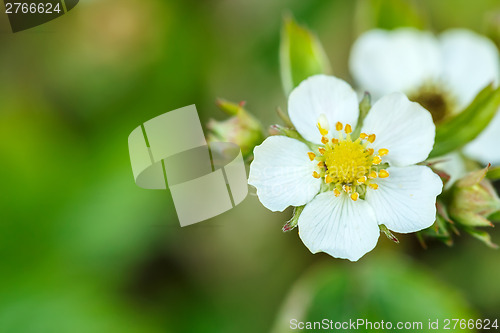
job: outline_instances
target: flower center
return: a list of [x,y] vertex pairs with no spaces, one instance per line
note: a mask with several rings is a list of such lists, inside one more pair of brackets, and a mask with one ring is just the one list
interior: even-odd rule
[[358,179],[366,175],[372,164],[372,157],[369,152],[359,140],[353,141],[349,139],[344,140],[339,140],[338,143],[334,144],[330,142],[325,145],[325,154],[324,152],[325,164],[327,169],[326,173],[331,177],[335,183],[352,183]]
[[445,119],[448,116],[453,113],[455,106],[455,100],[449,92],[440,88],[440,85],[434,84],[425,84],[412,93],[409,94],[409,99],[414,102],[417,102],[430,112],[433,118],[434,123],[438,123]]
[[318,154],[310,151],[308,154],[311,161],[315,160],[318,161],[317,170],[313,172],[313,177],[323,179],[327,189],[333,190],[335,196],[339,196],[343,192],[347,193],[355,201],[365,194],[368,187],[375,190],[379,187],[374,181],[377,177],[382,178],[387,178],[390,174],[379,165],[382,163],[382,156],[388,155],[388,149],[379,149],[376,155],[374,149],[369,147],[376,139],[376,134],[370,134],[362,133],[354,141],[351,135],[352,131],[352,127],[348,123],[345,127],[339,121],[336,125],[337,138],[329,138],[328,134],[329,130],[329,126],[326,118],[322,115],[318,122],[318,128],[322,136],[322,144],[318,149]]

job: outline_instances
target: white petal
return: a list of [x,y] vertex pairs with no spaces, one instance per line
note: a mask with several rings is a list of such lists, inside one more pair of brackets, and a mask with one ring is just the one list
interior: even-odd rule
[[334,257],[348,259],[352,261],[356,261],[376,246],[380,232],[373,211],[369,204],[363,200],[353,201],[345,194],[337,197],[330,191],[320,194],[308,204],[307,204],[299,218],[298,224],[300,237],[304,243],[312,253],[324,252],[329,254]]
[[317,179],[312,176],[315,166],[318,162],[311,162],[307,154],[311,150],[303,143],[294,139],[282,136],[271,136],[265,140],[262,144],[256,147],[254,151],[254,160],[250,166],[250,173],[248,183],[256,188],[259,199],[264,206],[273,211],[282,211],[289,206],[301,206],[312,200],[319,191],[321,184],[321,179]]
[[389,150],[389,154],[384,156],[384,160],[396,166],[404,166],[414,164],[425,160],[432,149],[434,143],[435,129],[431,114],[418,103],[410,102],[404,94],[400,93],[393,93],[383,97],[375,103],[365,119],[362,128],[362,132],[369,134],[376,134],[376,141],[371,145],[376,151],[381,148],[385,148]]
[[453,29],[445,32],[440,35],[443,63],[443,82],[448,84],[458,103],[457,107],[461,109],[467,106],[481,89],[491,82],[497,83],[499,78],[499,56],[497,48],[492,41],[485,37],[468,30],[462,29]]
[[335,124],[340,121],[344,124],[349,123],[354,130],[356,126],[359,113],[358,101],[356,92],[344,81],[332,76],[320,75],[314,75],[303,81],[291,92],[288,102],[288,112],[291,120],[299,133],[307,140],[316,143],[321,143],[321,136],[318,130],[317,125],[319,117],[324,113],[331,127],[334,128]]
[[474,140],[464,148],[464,153],[468,156],[486,165],[490,163],[495,166],[500,165],[500,108],[495,116],[485,130]]
[[366,196],[366,201],[370,204],[374,211],[379,224],[383,224],[392,231],[403,233],[415,232],[429,227],[434,223],[436,215],[436,197],[442,192],[442,180],[431,169],[425,166],[411,166],[401,168],[391,167],[387,169],[390,175],[388,178],[375,180],[379,187],[377,190],[368,190]]
[[399,91],[407,93],[417,89],[427,81],[433,80],[440,75],[441,55],[438,41],[431,33],[409,28],[402,28],[393,31],[377,30],[371,30],[361,35],[352,47],[350,58],[350,69],[353,76],[360,88],[367,90],[376,98],[380,97],[386,94]]

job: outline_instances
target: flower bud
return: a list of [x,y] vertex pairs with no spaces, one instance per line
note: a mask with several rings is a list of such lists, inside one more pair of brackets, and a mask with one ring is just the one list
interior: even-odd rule
[[233,115],[229,119],[222,121],[210,120],[207,125],[209,132],[207,139],[209,143],[214,142],[231,142],[238,145],[241,149],[243,156],[246,156],[252,152],[254,147],[262,142],[264,138],[263,129],[261,124],[257,119],[244,109],[244,102],[237,104],[220,99],[216,102],[220,109],[228,114]]
[[470,227],[483,226],[493,226],[493,224],[486,218],[500,209],[500,200],[489,180],[485,179],[489,166],[481,170],[471,172],[458,180],[453,189],[451,203],[449,208],[449,212],[453,220],[460,224]]
[[304,141],[304,140],[300,134],[294,129],[292,129],[275,124],[270,126],[268,131],[270,135],[280,135],[289,137],[297,140]]

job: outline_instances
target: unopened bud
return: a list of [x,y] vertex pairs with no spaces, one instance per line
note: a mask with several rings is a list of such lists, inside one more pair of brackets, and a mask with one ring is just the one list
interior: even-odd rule
[[470,172],[459,180],[455,185],[453,189],[451,203],[449,209],[449,213],[453,220],[463,225],[471,227],[478,226],[492,226],[492,223],[488,220],[488,216],[500,210],[500,200],[489,180],[485,179],[489,166],[481,170]]
[[245,156],[251,153],[256,145],[260,144],[264,138],[263,129],[261,123],[247,111],[243,107],[244,103],[235,104],[221,99],[219,99],[216,104],[226,113],[233,115],[233,117],[223,121],[217,121],[212,119],[208,122],[207,127],[210,132],[207,138],[208,142],[230,142],[238,145],[241,149],[243,155]]

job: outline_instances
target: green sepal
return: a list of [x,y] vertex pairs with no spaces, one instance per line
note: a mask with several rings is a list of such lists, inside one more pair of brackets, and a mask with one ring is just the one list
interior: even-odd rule
[[485,177],[487,174],[490,167],[490,163],[487,167],[469,172],[469,173],[464,176],[459,180],[456,183],[456,187],[464,188],[473,186],[480,183]]
[[390,230],[383,224],[382,223],[379,227],[380,231],[384,233],[388,239],[389,239],[396,243],[399,243],[399,241],[396,236],[394,236]]
[[360,117],[360,118],[364,120],[371,108],[371,96],[369,92],[364,92],[363,98],[362,99],[359,105]]
[[459,224],[466,226],[475,227],[492,227],[493,225],[487,218],[473,212],[472,212],[465,211],[460,213],[460,215],[455,217],[455,218]]
[[[448,234],[448,230],[450,230],[459,237],[460,233],[456,226],[455,222],[450,218],[446,204],[441,200],[438,199],[436,203],[438,228],[444,228],[446,234]],[[439,221],[438,218],[442,218],[442,221]]]
[[491,237],[488,233],[482,230],[478,230],[473,228],[465,228],[465,231],[475,238],[481,241],[489,247],[494,249],[498,249],[498,245],[492,242]]
[[270,135],[280,135],[289,137],[303,142],[308,142],[294,129],[275,124],[270,126],[269,131]]
[[227,114],[232,116],[236,115],[242,111],[245,105],[245,102],[243,101],[239,103],[230,102],[230,101],[220,98],[216,99],[216,104],[220,109],[221,110]]
[[436,239],[448,246],[453,246],[453,239],[448,229],[450,223],[444,218],[438,214],[435,222],[432,226],[417,233],[417,237],[423,248],[427,248],[427,246],[424,239],[427,238],[432,239]]
[[293,129],[294,127],[294,125],[287,114],[279,107],[276,110],[277,113],[279,117],[283,122],[285,125],[286,126]]
[[360,135],[362,126],[363,126],[364,120],[368,114],[371,108],[371,95],[367,92],[365,92],[362,99],[359,104],[359,114],[358,123],[354,131],[353,132],[353,136],[356,136],[355,137]]
[[294,209],[292,218],[288,221],[285,224],[282,228],[283,233],[284,232],[287,232],[293,230],[297,226],[300,215],[302,212],[305,206],[304,204],[303,206],[295,207]]

